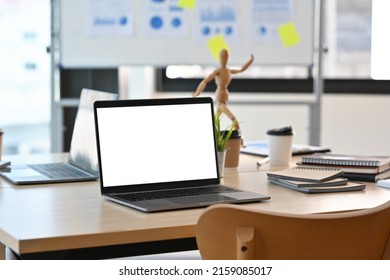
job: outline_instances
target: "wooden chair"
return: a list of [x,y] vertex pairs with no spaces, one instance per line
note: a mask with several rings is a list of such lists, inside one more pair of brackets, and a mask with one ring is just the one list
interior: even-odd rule
[[350,212],[329,214],[283,214],[251,209],[238,205],[214,205],[206,209],[199,218],[197,225],[196,239],[200,253],[203,259],[285,259],[335,259],[390,259],[390,201],[374,208]]

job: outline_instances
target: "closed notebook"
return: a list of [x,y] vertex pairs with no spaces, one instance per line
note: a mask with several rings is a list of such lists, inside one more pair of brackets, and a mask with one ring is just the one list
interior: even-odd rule
[[299,166],[305,167],[322,168],[336,168],[341,169],[346,173],[350,173],[371,174],[377,174],[383,172],[387,170],[390,170],[390,166],[385,165],[379,166],[361,166],[343,165],[339,165],[319,164],[312,164],[300,162],[295,163]]
[[319,187],[340,186],[345,185],[349,182],[347,178],[338,177],[340,178],[337,178],[322,182],[305,181],[289,180],[290,179],[272,178],[272,182],[277,182],[284,185],[293,187],[298,188],[306,188]]
[[291,180],[302,181],[321,182],[330,180],[338,177],[342,175],[343,173],[342,169],[326,168],[316,168],[296,167],[292,167],[294,168],[289,168],[277,171],[268,172],[267,175],[268,177],[273,178],[287,179]]
[[268,177],[269,181],[280,186],[284,187],[300,192],[309,194],[322,193],[342,192],[351,191],[356,191],[365,189],[365,183],[353,182],[348,181],[340,185],[329,185],[323,182],[315,184],[315,183],[306,186],[302,185],[298,186],[295,184],[287,183],[287,180]]
[[344,172],[343,176],[346,178],[348,178],[350,180],[358,181],[373,182],[377,182],[377,181],[382,179],[386,179],[390,178],[390,169],[387,170],[380,173],[374,174],[354,173]]
[[385,166],[390,167],[390,156],[368,156],[350,155],[346,155],[326,153],[316,153],[311,155],[305,156],[302,157],[302,163],[307,164],[320,164],[336,166],[336,165],[351,166],[357,166],[376,167]]

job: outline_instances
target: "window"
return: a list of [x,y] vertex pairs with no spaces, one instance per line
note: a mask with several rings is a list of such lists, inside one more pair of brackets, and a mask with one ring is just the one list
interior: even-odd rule
[[3,154],[19,154],[45,152],[50,152],[50,135],[49,131],[50,113],[50,56],[46,50],[50,43],[50,0],[45,0],[0,0],[0,59],[2,66],[0,70],[0,127],[4,130]]
[[345,0],[341,1],[333,0],[326,1],[325,34],[325,43],[329,51],[324,55],[324,74],[325,78],[360,79],[366,79],[370,78],[370,64],[371,42],[371,10],[372,0]]
[[373,19],[372,24],[373,28],[372,37],[372,45],[371,60],[372,58],[371,71],[372,77],[376,79],[389,79],[390,75],[388,70],[388,66],[390,61],[389,49],[390,45],[390,41],[387,35],[387,30],[389,23],[388,10],[389,12],[390,5],[388,1],[382,1],[374,0],[372,9]]

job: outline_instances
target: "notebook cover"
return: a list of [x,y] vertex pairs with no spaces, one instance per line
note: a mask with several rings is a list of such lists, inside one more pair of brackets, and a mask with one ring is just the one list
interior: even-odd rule
[[339,186],[319,186],[321,185],[310,187],[295,187],[291,185],[285,184],[280,180],[270,177],[269,176],[269,181],[280,186],[294,190],[300,192],[309,194],[322,193],[330,193],[337,192],[354,191],[361,190],[365,189],[365,185],[364,183],[352,182],[347,182],[347,184]]
[[338,177],[344,173],[341,169],[325,168],[316,168],[296,167],[292,167],[294,168],[289,168],[277,171],[272,171],[267,173],[268,177],[286,179],[300,181],[323,182]]
[[373,174],[377,174],[385,171],[390,169],[390,165],[385,165],[377,167],[373,166],[359,166],[343,165],[339,165],[319,164],[314,164],[299,162],[297,162],[296,165],[304,167],[315,168],[330,168],[328,167],[341,169],[346,173],[352,173]]
[[362,166],[373,167],[386,166],[390,166],[390,156],[368,156],[352,155],[348,155],[325,153],[317,153],[310,155],[301,157],[302,163],[309,164],[321,164],[332,165],[355,166]]

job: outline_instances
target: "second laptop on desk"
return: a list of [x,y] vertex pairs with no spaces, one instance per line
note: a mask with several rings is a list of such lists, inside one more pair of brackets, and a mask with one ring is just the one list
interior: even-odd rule
[[196,98],[156,99],[108,101],[96,101],[94,107],[100,175],[100,182],[101,194],[106,198],[142,211],[149,212],[207,206],[218,203],[240,203],[267,200],[270,196],[241,190],[220,185],[214,125],[213,99],[205,97]]
[[0,175],[11,182],[18,185],[50,183],[82,181],[97,180],[99,171],[98,167],[95,135],[94,131],[93,102],[97,100],[115,100],[118,96],[117,94],[88,89],[82,89],[80,100],[74,125],[68,162],[28,164],[12,165],[0,169]]

